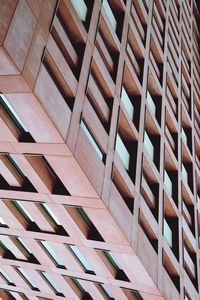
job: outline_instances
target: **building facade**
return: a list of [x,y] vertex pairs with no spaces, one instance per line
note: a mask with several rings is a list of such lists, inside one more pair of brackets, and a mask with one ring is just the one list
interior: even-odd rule
[[197,0],[0,0],[0,295],[1,299],[36,299],[135,300],[197,300],[200,296],[200,257],[199,248],[200,216],[200,17]]

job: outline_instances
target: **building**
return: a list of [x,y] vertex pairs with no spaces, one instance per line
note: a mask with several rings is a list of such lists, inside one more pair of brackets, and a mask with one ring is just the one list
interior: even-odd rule
[[0,206],[0,299],[42,299],[147,300],[198,300],[200,293],[200,256],[199,247],[200,213],[200,16],[196,0],[7,0],[0,0]]

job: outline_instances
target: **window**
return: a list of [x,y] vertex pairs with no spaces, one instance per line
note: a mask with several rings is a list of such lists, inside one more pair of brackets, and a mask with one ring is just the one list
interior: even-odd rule
[[28,222],[34,222],[33,218],[31,216],[23,206],[22,202],[18,200],[13,201],[13,199],[11,202],[12,204],[20,213],[25,219]]
[[81,217],[88,226],[89,227],[91,227],[92,223],[91,221],[85,212],[83,208],[79,207],[76,208],[76,209],[80,215]]
[[115,32],[117,28],[117,22],[112,10],[109,4],[108,0],[103,0],[103,6],[107,15],[112,26],[114,30]]
[[78,288],[82,293],[85,293],[85,290],[80,279],[76,278],[72,278],[73,281]]
[[116,150],[123,164],[127,171],[129,170],[130,159],[130,155],[123,142],[119,134],[117,134],[116,143]]
[[126,288],[124,288],[122,289],[127,298],[127,299],[132,300],[143,300],[143,299],[139,292],[135,290],[131,290]]
[[134,107],[127,93],[125,88],[123,87],[122,86],[121,99],[121,100],[125,107],[131,119],[132,121],[134,117]]
[[28,132],[28,130],[25,125],[17,114],[14,110],[11,105],[3,94],[0,94],[0,105],[4,108],[11,118],[15,124],[18,128],[25,132]]
[[31,154],[26,154],[25,156],[27,160],[46,186],[50,193],[54,194],[65,195],[70,195],[69,191],[68,191],[51,166],[43,155],[38,154],[34,154],[30,155]]
[[188,182],[188,174],[186,169],[183,163],[182,164],[182,175],[186,182]]
[[185,142],[187,146],[187,136],[185,131],[183,127],[181,130],[181,131],[182,138]]
[[104,255],[106,259],[109,263],[113,270],[112,270],[109,268],[114,276],[115,278],[116,279],[125,281],[129,281],[128,277],[127,276],[123,270],[121,269],[116,260],[111,252],[112,251],[106,250],[104,252],[103,250],[103,255]]
[[10,259],[27,260],[26,256],[23,253],[16,245],[9,236],[4,235],[0,235],[0,246],[2,250],[3,254],[3,257]]
[[109,300],[114,299],[112,296],[112,295],[109,289],[106,284],[103,283],[103,285],[101,282],[100,286],[105,295]]
[[8,285],[12,285],[12,286],[16,285],[14,283],[6,273],[1,269],[0,270],[0,274],[7,283]]
[[65,267],[62,262],[61,259],[57,256],[55,252],[49,244],[45,241],[40,241],[41,245],[43,246],[50,256],[54,261],[56,263],[57,267],[61,268],[65,268]]
[[144,144],[146,149],[150,156],[153,161],[154,157],[154,147],[147,132],[145,130],[144,137]]
[[11,154],[5,153],[0,153],[1,173],[2,180],[1,184],[0,189],[17,190],[31,192],[37,192],[33,185],[31,183],[17,164],[13,158]]
[[24,278],[28,283],[33,290],[35,290],[39,291],[38,287],[36,285],[33,280],[32,280],[30,276],[28,276],[26,272],[25,272],[23,268],[19,267],[17,267],[17,269]]
[[2,116],[1,116],[9,128],[15,136],[19,141],[20,142],[34,142],[34,140],[30,134],[27,128],[23,122],[15,111],[12,106],[3,94],[0,93],[0,109],[4,110],[3,111],[3,112]]
[[110,262],[114,268],[115,270],[119,270],[120,268],[117,263],[114,257],[111,252],[112,251],[104,251],[104,253],[107,258]]
[[65,206],[66,209],[74,221],[85,236],[87,239],[91,240],[100,241],[104,241],[100,234],[94,225],[89,218],[85,211],[82,207],[69,206]]
[[0,217],[0,227],[8,227],[6,223],[2,217]]
[[147,92],[147,96],[146,100],[147,98],[147,103],[148,103],[154,116],[156,116],[156,106],[150,93],[149,92],[148,90]]
[[166,170],[164,170],[164,182],[171,196],[172,196],[173,189],[172,188],[172,182]]
[[200,211],[200,196],[198,194],[197,197],[197,207]]
[[21,238],[17,237],[16,239],[18,243],[22,246],[27,253],[29,253],[29,255],[32,255],[32,252],[27,246]]
[[64,296],[60,289],[59,288],[52,279],[50,275],[46,272],[42,272],[42,274],[45,278],[49,284],[56,294],[56,295],[61,296],[65,297]]
[[80,1],[75,0],[71,0],[73,6],[81,20],[81,21],[85,22],[86,21],[87,13],[87,7],[84,1],[85,0],[78,0]]
[[92,145],[97,154],[102,161],[104,157],[104,156],[102,152],[96,142],[94,138],[90,132],[87,126],[83,120],[81,120],[81,126],[85,133]]
[[94,272],[91,267],[87,261],[83,256],[76,246],[74,245],[68,245],[71,250],[82,265],[87,273],[94,274]]
[[47,203],[41,203],[40,206],[42,209],[46,214],[49,219],[50,222],[56,232],[56,234],[62,235],[64,236],[68,236],[68,234],[52,210]]
[[172,231],[166,220],[164,218],[164,235],[170,247],[172,248]]
[[61,226],[61,224],[53,212],[50,208],[47,203],[41,203],[42,208],[43,208],[50,217],[55,224]]

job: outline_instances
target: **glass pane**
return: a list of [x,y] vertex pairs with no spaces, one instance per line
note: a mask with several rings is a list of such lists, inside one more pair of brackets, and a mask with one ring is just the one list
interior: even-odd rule
[[117,263],[114,257],[110,251],[104,251],[105,254],[108,259],[114,268],[115,270],[119,270],[120,268]]
[[152,110],[154,117],[156,114],[156,107],[154,102],[149,92],[147,90],[147,101],[151,109],[151,112]]
[[111,293],[109,289],[106,284],[100,284],[104,292],[109,298],[113,298]]
[[46,272],[42,272],[42,273],[49,283],[53,288],[56,292],[57,293],[61,293],[59,294],[63,293],[61,291],[52,279],[50,275]]
[[125,170],[129,170],[130,156],[123,142],[122,141],[122,140],[119,135],[120,134],[117,134],[116,145],[116,150],[123,163],[125,168],[127,169]]
[[131,119],[132,120],[133,120],[134,112],[134,108],[132,103],[124,87],[122,87],[121,100],[124,105],[125,106],[128,113]]
[[17,124],[15,125],[19,125],[25,132],[28,132],[28,130],[25,125],[17,114],[14,110],[11,105],[8,101],[4,95],[0,94],[0,103],[5,107],[7,112],[10,116],[12,120]]
[[88,226],[88,227],[92,226],[92,222],[91,221],[85,212],[83,208],[79,207],[76,208],[76,209],[84,221]]
[[72,280],[73,280],[75,284],[80,290],[81,291],[84,293],[85,291],[84,286],[83,288],[82,281],[80,279],[76,278],[72,278]]
[[93,137],[88,129],[86,125],[83,121],[82,119],[81,122],[81,126],[87,136],[90,141],[96,152],[102,161],[103,158],[103,155],[101,151]]
[[0,272],[5,279],[8,283],[9,284],[15,284],[13,282],[5,272],[1,269],[0,268]]
[[32,254],[32,252],[22,240],[21,238],[16,238],[17,240],[29,254]]
[[57,225],[61,225],[61,224],[53,212],[49,207],[47,203],[43,203],[41,204],[42,206],[47,212],[52,219]]
[[84,258],[78,249],[75,245],[69,245],[69,247],[73,252],[84,267],[87,271],[93,272],[93,271],[86,259]]
[[15,244],[9,237],[4,235],[0,235],[0,241],[2,244],[4,249],[6,249],[6,248],[11,251],[11,252],[17,259],[26,260],[26,259],[25,255],[21,252]]
[[200,198],[198,194],[197,197],[197,207],[200,211]]
[[172,231],[165,219],[164,220],[164,235],[170,247],[172,248]]
[[144,144],[146,149],[150,156],[153,161],[154,157],[154,147],[146,131],[145,130],[144,139]]
[[183,178],[184,178],[187,183],[188,181],[188,174],[186,169],[183,163],[182,165],[182,172]]
[[33,218],[31,216],[26,210],[23,206],[22,202],[17,200],[13,201],[11,201],[13,205],[14,205],[24,218],[28,221],[34,222]]
[[182,127],[181,132],[182,138],[185,142],[187,145],[187,136],[184,129]]
[[172,196],[172,182],[166,170],[164,172],[164,182],[171,196]]
[[64,266],[62,262],[58,256],[57,256],[55,252],[49,244],[45,241],[41,241],[41,244],[44,246],[47,251],[57,264],[57,265],[62,266]]
[[0,218],[0,225],[6,226],[7,225],[3,218],[1,216]]
[[110,6],[107,0],[103,0],[103,6],[110,21],[110,23],[111,23],[114,30],[115,32],[117,28],[117,23],[114,15],[111,8],[110,7]]
[[23,269],[19,267],[20,268],[17,268],[19,271],[24,277],[32,287],[32,288],[37,289],[39,288],[35,285],[34,281],[30,278],[30,275],[29,277]]
[[82,22],[86,21],[87,13],[87,6],[86,6],[84,1],[82,0],[71,0],[73,6],[80,18]]

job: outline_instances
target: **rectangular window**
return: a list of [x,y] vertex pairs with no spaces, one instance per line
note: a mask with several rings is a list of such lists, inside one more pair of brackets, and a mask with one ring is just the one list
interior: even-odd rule
[[130,159],[130,155],[123,142],[120,136],[118,135],[120,134],[117,134],[116,143],[116,150],[123,164],[127,171],[129,170]]
[[104,156],[102,152],[96,142],[94,138],[89,130],[87,126],[83,120],[81,120],[81,126],[85,133],[92,145],[97,154],[102,161],[104,157]]
[[17,237],[16,239],[17,241],[29,255],[33,255],[31,250],[29,249],[25,243],[21,238]]
[[147,132],[145,130],[144,139],[144,144],[146,149],[150,156],[153,161],[154,158],[154,147],[151,141]]
[[0,270],[0,274],[7,283],[8,285],[12,285],[12,286],[16,285],[14,283],[6,273],[1,269]]
[[56,254],[55,252],[49,244],[45,241],[40,241],[41,245],[43,246],[50,256],[54,261],[56,263],[57,267],[61,268],[65,268],[65,267],[61,260]]
[[115,32],[117,28],[117,22],[112,10],[109,4],[108,0],[103,0],[103,6],[106,13],[112,26],[114,30]]
[[27,128],[19,116],[13,108],[12,106],[3,94],[0,93],[0,104],[1,116],[3,120],[16,138],[17,138],[19,142],[35,142],[33,138],[29,132]]
[[48,215],[55,224],[61,226],[61,223],[60,222],[55,215],[48,205],[47,203],[41,203],[42,208],[43,208]]
[[19,267],[17,267],[17,269],[24,278],[28,283],[33,290],[35,290],[39,291],[38,287],[36,285],[33,280],[32,280],[30,276],[28,276],[26,272],[25,272],[23,268]]
[[186,169],[183,163],[182,164],[182,175],[186,182],[188,183],[188,174]]
[[3,94],[0,94],[0,104],[7,113],[10,116],[12,120],[20,131],[28,132],[28,130],[25,125],[20,118],[17,113],[16,113],[11,105]]
[[182,127],[181,131],[181,135],[183,140],[185,141],[185,142],[187,146],[187,136],[185,131]]
[[20,213],[28,223],[30,222],[34,222],[34,220],[31,216],[23,206],[22,201],[16,200],[12,201],[14,200],[11,201],[12,204]]
[[94,274],[94,272],[91,267],[87,261],[83,256],[76,246],[74,245],[68,245],[71,250],[76,257],[84,268],[87,273]]
[[60,289],[59,288],[52,279],[50,275],[46,272],[42,272],[42,274],[45,278],[49,284],[56,294],[56,295],[61,296],[65,297],[64,296]]
[[116,271],[120,270],[120,268],[111,252],[112,251],[106,251],[108,250],[104,251],[104,253],[106,257],[112,265]]
[[166,170],[164,170],[164,182],[171,196],[172,196],[173,192],[173,187],[172,182]]
[[164,223],[163,227],[164,225],[163,231],[164,229],[164,235],[170,247],[172,248],[172,231],[166,220],[164,218]]
[[108,288],[106,284],[103,283],[103,285],[101,282],[100,286],[102,290],[108,299],[114,299],[114,298],[111,293],[110,289]]
[[200,211],[200,196],[198,194],[197,197],[197,207]]
[[80,1],[75,0],[71,0],[73,6],[76,11],[82,22],[85,22],[86,21],[87,13],[87,7],[84,1],[85,0],[78,0]]
[[8,227],[6,223],[2,217],[0,217],[0,226],[3,227]]
[[2,178],[2,183],[0,187],[0,189],[18,190],[30,192],[37,192],[33,185],[32,184],[28,179],[15,161],[12,156],[12,154],[4,153],[0,153],[0,160],[1,166],[0,164],[1,170],[1,174],[4,179],[4,181]]
[[148,90],[147,92],[147,96],[146,100],[147,98],[147,103],[148,103],[154,116],[156,116],[156,106],[150,93],[149,92]]
[[78,288],[82,295],[86,292],[84,288],[80,279],[76,278],[72,278],[72,280],[76,287]]
[[131,119],[132,120],[133,120],[134,114],[134,107],[127,93],[125,88],[123,87],[122,86],[121,99],[121,100],[125,107]]
[[12,240],[13,239],[5,235],[0,235],[0,243],[2,250],[3,248],[4,253],[3,255],[4,257],[8,255],[8,258],[15,259],[15,258],[19,260],[27,260],[26,256],[24,254],[15,244]]

